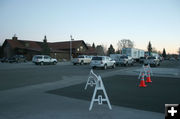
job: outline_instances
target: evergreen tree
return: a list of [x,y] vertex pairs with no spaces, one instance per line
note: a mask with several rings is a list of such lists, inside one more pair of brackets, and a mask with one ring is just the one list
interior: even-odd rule
[[149,55],[150,56],[151,56],[152,48],[152,47],[150,40],[148,45],[147,48]]
[[107,53],[109,54],[107,55],[114,54],[115,53],[115,49],[113,48],[112,43],[108,49]]
[[42,45],[42,52],[41,50],[42,55],[50,55],[50,48],[48,46],[47,40],[45,35],[44,38]]
[[93,42],[92,47],[95,48],[95,44]]
[[97,45],[96,48],[97,55],[101,55],[99,56],[105,55],[104,51],[104,47],[101,45]]
[[164,47],[163,50],[162,56],[165,58],[167,55],[166,56],[166,51]]

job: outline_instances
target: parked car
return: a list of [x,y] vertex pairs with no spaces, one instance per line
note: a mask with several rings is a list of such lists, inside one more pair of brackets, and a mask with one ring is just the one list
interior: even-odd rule
[[51,56],[45,55],[35,55],[34,57],[33,55],[32,62],[35,63],[37,66],[38,64],[40,65],[51,64],[55,64],[53,65],[57,64],[57,59],[53,58],[49,57]]
[[164,61],[163,60],[163,57],[161,56],[158,57],[160,62]]
[[177,60],[180,61],[180,56],[178,56]]
[[26,57],[25,57],[22,55],[15,55],[9,58],[7,58],[7,62],[12,63],[16,62],[17,63],[22,62],[26,62]]
[[1,61],[2,63],[7,62],[8,62],[8,58],[4,57],[1,59]]
[[109,67],[115,68],[116,64],[115,60],[114,60],[107,56],[94,56],[92,59],[90,64],[91,68],[96,68],[97,67],[101,68],[106,69]]
[[177,60],[173,57],[172,57],[168,60],[172,61],[176,61]]
[[134,61],[132,57],[128,56],[121,56],[119,60],[119,64],[122,66],[123,64],[123,66],[132,65],[134,64]]
[[145,63],[144,62],[145,59],[146,61],[146,57],[140,57],[139,62],[141,64]]
[[79,55],[77,58],[73,58],[72,62],[74,65],[78,64],[82,65],[83,64],[87,64],[91,62],[92,58],[92,56],[83,55]]
[[23,55],[16,55],[15,54],[16,62],[27,62],[26,57]]
[[110,58],[111,58],[116,61],[116,65],[117,65],[121,64],[119,62],[121,56],[124,56],[121,54],[110,54]]
[[9,58],[8,57],[8,62],[11,63],[17,62],[16,58],[14,56]]
[[144,63],[145,65],[150,64],[150,66],[154,66],[157,67],[155,66],[160,66],[160,59],[159,61],[158,57],[148,57],[145,61],[144,59]]

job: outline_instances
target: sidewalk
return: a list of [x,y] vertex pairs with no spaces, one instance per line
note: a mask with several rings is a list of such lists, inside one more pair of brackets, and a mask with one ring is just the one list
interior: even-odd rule
[[84,82],[87,78],[87,76],[75,76],[71,77],[63,77],[63,80],[57,82],[42,84],[31,86],[21,88],[11,89],[13,90],[0,91],[0,118],[5,119],[133,119],[143,119],[141,118],[148,119],[164,119],[164,114],[160,113],[150,112],[139,110],[129,108],[121,107],[116,106],[112,105],[112,110],[109,110],[107,105],[102,105],[100,106],[96,104],[93,107],[92,111],[87,110],[89,109],[90,102],[88,101],[70,98],[46,93],[46,91],[69,86]]

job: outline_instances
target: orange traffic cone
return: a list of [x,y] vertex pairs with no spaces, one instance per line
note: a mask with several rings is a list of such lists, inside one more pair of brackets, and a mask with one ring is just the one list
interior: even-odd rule
[[144,72],[142,72],[141,75],[141,80],[139,86],[140,87],[146,87],[148,85],[145,85],[144,76]]
[[148,69],[147,74],[146,80],[147,78],[146,82],[148,83],[151,83],[152,82],[150,76],[150,71]]

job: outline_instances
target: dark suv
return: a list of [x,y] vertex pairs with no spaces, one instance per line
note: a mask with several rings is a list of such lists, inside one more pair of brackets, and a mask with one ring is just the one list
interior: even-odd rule
[[26,57],[23,55],[16,55],[15,54],[16,62],[27,62]]
[[17,63],[22,62],[26,62],[27,61],[25,56],[21,55],[16,55],[14,56],[9,58],[8,61],[10,63],[16,62]]

